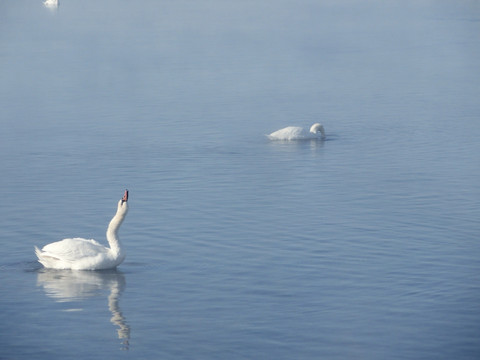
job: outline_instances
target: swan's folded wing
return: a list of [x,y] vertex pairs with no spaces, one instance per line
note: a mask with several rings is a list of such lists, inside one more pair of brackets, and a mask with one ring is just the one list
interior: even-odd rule
[[292,126],[290,126],[276,131],[268,135],[269,139],[274,140],[292,140],[296,139],[303,138],[304,134],[304,130],[300,127]]
[[46,245],[42,250],[42,256],[46,256],[67,261],[75,261],[85,257],[96,256],[100,253],[106,252],[106,248],[94,240],[90,239],[90,240],[79,238],[73,238],[71,239],[66,239]]

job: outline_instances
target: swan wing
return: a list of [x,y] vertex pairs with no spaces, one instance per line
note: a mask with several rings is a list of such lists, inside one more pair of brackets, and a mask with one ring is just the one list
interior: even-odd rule
[[41,253],[42,257],[49,257],[65,261],[77,261],[82,258],[96,256],[100,253],[104,253],[108,252],[108,249],[92,239],[70,238],[49,244],[42,248]]
[[274,140],[291,140],[303,138],[305,136],[304,132],[305,132],[303,128],[294,126],[290,126],[276,131],[268,135],[269,139]]

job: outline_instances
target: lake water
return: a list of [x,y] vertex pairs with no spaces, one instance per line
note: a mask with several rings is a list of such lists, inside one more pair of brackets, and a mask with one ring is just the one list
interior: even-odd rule
[[[0,336],[0,359],[480,359],[480,4],[476,1],[219,1],[116,1],[62,0],[57,10],[45,7],[41,0],[3,0],[0,4]],[[130,190],[130,211],[119,232],[128,258],[114,272],[48,271],[35,261],[34,248],[67,237],[94,238],[105,244],[105,230],[126,187]],[[264,135],[288,125],[308,126],[320,121],[327,131],[326,141],[270,142]]]

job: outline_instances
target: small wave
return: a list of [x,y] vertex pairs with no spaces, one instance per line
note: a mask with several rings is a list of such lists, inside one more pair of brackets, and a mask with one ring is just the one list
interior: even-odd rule
[[23,261],[21,262],[17,262],[4,264],[0,264],[0,272],[13,271],[34,272],[36,272],[42,269],[42,265],[36,261]]

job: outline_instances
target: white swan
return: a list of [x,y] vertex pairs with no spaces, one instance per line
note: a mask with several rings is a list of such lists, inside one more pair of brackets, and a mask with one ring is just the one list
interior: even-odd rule
[[45,0],[43,4],[47,7],[52,8],[57,8],[59,5],[59,0]]
[[301,127],[291,126],[278,130],[266,136],[271,140],[299,140],[318,139],[322,139],[322,141],[326,137],[324,128],[320,123],[316,123],[311,126],[309,131]]
[[106,234],[107,239],[110,247],[105,247],[92,239],[74,238],[70,238],[49,244],[45,246],[41,250],[35,247],[35,251],[39,262],[47,268],[58,269],[89,270],[113,269],[123,262],[125,255],[122,250],[118,235],[118,230],[124,219],[128,210],[128,190],[125,190],[124,196],[118,203],[117,212],[110,222]]

